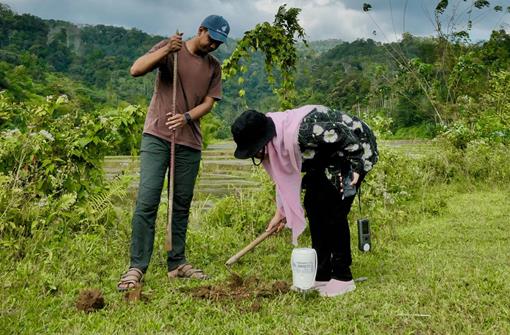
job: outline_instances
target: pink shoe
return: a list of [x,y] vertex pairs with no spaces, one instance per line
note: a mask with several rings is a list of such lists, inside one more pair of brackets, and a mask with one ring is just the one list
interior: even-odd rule
[[318,288],[321,296],[326,297],[333,297],[341,295],[355,290],[356,288],[355,284],[353,280],[347,281],[343,281],[332,279],[325,285]]

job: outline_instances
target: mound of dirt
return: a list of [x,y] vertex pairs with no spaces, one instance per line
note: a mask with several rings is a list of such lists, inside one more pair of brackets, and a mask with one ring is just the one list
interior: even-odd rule
[[99,289],[88,289],[81,291],[76,302],[76,308],[81,311],[83,311],[87,313],[95,311],[104,308],[105,304],[104,297]]
[[138,284],[133,288],[128,290],[124,295],[124,300],[129,303],[134,303],[142,301],[142,302],[146,303],[149,301],[148,297],[144,294],[142,292],[142,285]]
[[[209,285],[196,287],[189,290],[193,297],[216,301],[227,300],[227,299],[236,301],[255,298],[269,298],[286,293],[290,290],[288,282],[283,281],[276,281],[272,283],[263,283],[258,278],[251,276],[244,279],[240,276],[234,273],[233,272],[226,285],[216,285],[218,286]],[[252,306],[252,309],[258,311],[260,308],[260,303],[258,302]]]

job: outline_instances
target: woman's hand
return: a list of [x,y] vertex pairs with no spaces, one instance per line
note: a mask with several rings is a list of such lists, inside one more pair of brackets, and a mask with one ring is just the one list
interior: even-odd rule
[[286,219],[280,211],[281,210],[277,209],[273,217],[270,221],[266,229],[266,232],[271,230],[275,227],[277,227],[276,232],[280,232],[285,226],[286,222]]
[[355,186],[357,183],[359,179],[360,175],[356,172],[352,172],[352,180],[350,185],[353,186]]
[[[356,172],[352,172],[352,179],[350,184],[351,186],[355,186],[357,183],[359,179],[360,175]],[[344,189],[343,188],[343,178],[341,174],[341,173],[338,174],[340,189],[340,193],[343,193]]]

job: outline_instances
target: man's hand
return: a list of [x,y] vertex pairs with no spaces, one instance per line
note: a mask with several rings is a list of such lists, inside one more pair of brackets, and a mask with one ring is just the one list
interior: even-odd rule
[[135,77],[142,76],[151,71],[155,69],[159,64],[162,59],[170,54],[170,53],[179,51],[182,46],[182,34],[178,33],[168,39],[168,43],[153,52],[145,54],[137,59],[133,64],[130,69],[130,74]]
[[280,232],[285,226],[286,222],[286,219],[281,212],[277,209],[273,217],[270,221],[266,229],[266,232],[269,231],[275,227],[278,227],[276,231],[276,232]]
[[178,114],[171,116],[170,112],[166,114],[167,116],[167,122],[164,124],[168,126],[169,130],[173,131],[183,126],[187,123],[184,114]]
[[172,53],[176,52],[180,50],[182,46],[182,34],[184,33],[180,33],[172,36],[168,39],[168,43],[166,45],[166,49],[168,53]]

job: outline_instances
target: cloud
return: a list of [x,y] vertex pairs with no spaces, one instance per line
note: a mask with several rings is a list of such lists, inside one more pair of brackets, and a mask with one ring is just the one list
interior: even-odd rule
[[[258,23],[266,21],[272,22],[279,6],[286,3],[288,7],[298,7],[302,9],[299,19],[307,34],[309,40],[336,38],[349,41],[359,38],[371,38],[381,41],[395,40],[405,31],[418,35],[430,35],[434,33],[433,18],[434,8],[438,1],[424,0],[387,0],[383,1],[369,0],[362,1],[356,0],[256,0],[246,1],[236,0],[212,0],[208,1],[196,0],[91,0],[85,1],[67,0],[0,0],[13,8],[17,12],[28,13],[48,19],[59,19],[76,23],[114,25],[129,28],[136,28],[152,34],[165,35],[173,34],[177,28],[184,32],[186,37],[194,36],[202,19],[209,14],[218,14],[223,16],[231,23],[231,37],[240,38],[245,31],[251,29]],[[481,17],[477,17],[481,11],[475,11],[472,35],[474,40],[488,38],[492,29],[499,29],[501,25],[508,29],[510,22],[508,13],[494,13],[492,6],[499,4],[506,8],[509,0],[492,0],[490,10],[485,10]],[[449,2],[451,10],[459,3],[457,15],[466,11],[464,0],[454,0]],[[363,2],[370,2],[374,9],[368,13],[364,13],[361,9]],[[459,27],[467,24],[467,16],[460,16]],[[445,17],[453,13],[449,11]]]

